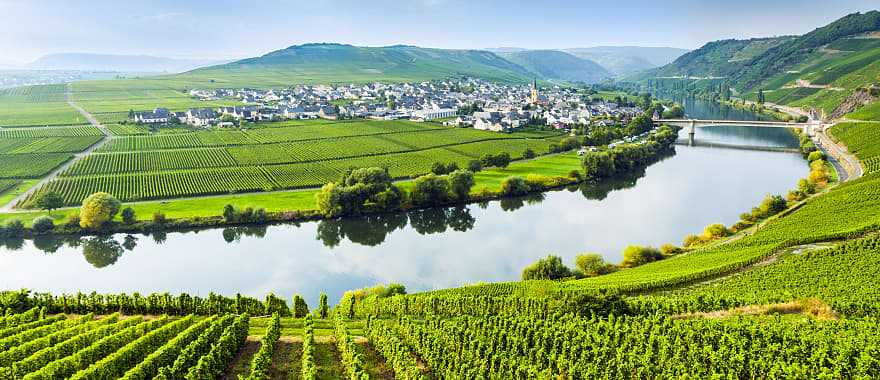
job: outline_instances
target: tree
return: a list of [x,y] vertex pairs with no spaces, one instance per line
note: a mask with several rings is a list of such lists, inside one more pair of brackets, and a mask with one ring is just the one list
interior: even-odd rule
[[592,178],[606,178],[612,176],[615,172],[614,161],[611,155],[607,152],[588,152],[583,156],[582,165],[587,177]]
[[531,159],[535,157],[536,155],[534,151],[530,148],[527,148],[523,153],[523,158],[527,159]]
[[302,318],[306,316],[309,312],[308,306],[305,301],[298,293],[293,296],[293,303],[292,316],[295,318]]
[[224,206],[223,214],[224,220],[227,223],[232,223],[236,221],[237,217],[237,213],[235,209],[231,204],[228,204]]
[[122,210],[121,215],[124,224],[129,225],[133,224],[136,220],[136,215],[134,210],[130,207],[127,207]]
[[451,191],[457,199],[462,201],[468,199],[471,190],[475,183],[473,173],[466,170],[456,170],[448,175]]
[[519,196],[529,194],[530,188],[526,180],[521,177],[516,176],[512,176],[503,180],[501,186],[502,194],[509,196]]
[[84,200],[80,212],[80,226],[85,229],[89,229],[96,230],[102,228],[104,224],[112,220],[120,210],[121,202],[108,193],[100,192],[93,194]]
[[326,319],[328,316],[329,312],[328,301],[328,297],[326,293],[322,292],[320,294],[318,314],[321,319]]
[[636,245],[630,245],[624,250],[623,255],[624,259],[620,267],[629,268],[634,267],[662,259],[663,257],[660,251],[653,247],[648,247]]
[[605,262],[604,258],[599,254],[591,253],[587,253],[576,256],[575,261],[576,266],[585,277],[593,277],[609,273],[613,271],[614,267],[612,264]]
[[474,173],[478,172],[482,170],[483,166],[480,160],[472,160],[468,162],[467,169],[473,173]]
[[562,259],[558,256],[552,255],[548,255],[547,257],[539,260],[525,268],[522,273],[522,280],[548,280],[559,279],[569,277],[572,275],[571,270],[562,263]]
[[511,157],[509,153],[505,152],[503,152],[496,155],[495,156],[495,166],[501,168],[505,168],[509,165],[511,161]]
[[60,208],[64,205],[64,200],[63,196],[59,193],[54,191],[47,191],[45,192],[41,192],[37,197],[34,202],[35,205],[41,209],[47,210],[50,214],[52,210]]
[[[319,192],[315,194],[316,202],[318,210],[326,217],[332,217],[341,214],[342,208],[340,202],[341,194],[341,190],[334,181],[324,185]],[[226,216],[226,212],[224,212],[224,217]]]
[[447,201],[450,193],[450,185],[449,178],[432,174],[428,174],[420,177],[415,180],[410,196],[413,204],[424,206],[427,205],[436,205]]
[[760,217],[768,217],[779,213],[783,211],[787,208],[787,202],[782,196],[778,195],[767,195],[762,201],[758,208],[761,214]]

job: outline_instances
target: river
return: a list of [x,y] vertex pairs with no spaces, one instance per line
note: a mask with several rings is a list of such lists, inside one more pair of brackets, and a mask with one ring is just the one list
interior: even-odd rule
[[[678,146],[674,154],[630,176],[601,185],[555,191],[522,199],[511,199],[470,206],[350,219],[246,228],[216,229],[154,236],[124,235],[57,240],[45,237],[36,241],[8,242],[0,250],[0,288],[58,292],[185,292],[195,295],[239,293],[260,297],[270,292],[289,299],[293,293],[301,294],[314,306],[321,291],[327,292],[332,303],[346,290],[382,283],[400,282],[411,292],[475,283],[517,280],[523,267],[548,254],[558,254],[571,266],[577,253],[596,252],[613,262],[620,262],[623,248],[631,244],[658,246],[667,242],[678,244],[687,233],[698,233],[709,223],[736,223],[739,214],[756,206],[767,193],[785,194],[809,168],[798,154],[747,150]],[[784,129],[737,127],[698,128],[696,141],[762,146],[797,147],[797,138]],[[718,118],[757,119],[754,115],[701,101],[685,101],[689,116],[704,119]]]

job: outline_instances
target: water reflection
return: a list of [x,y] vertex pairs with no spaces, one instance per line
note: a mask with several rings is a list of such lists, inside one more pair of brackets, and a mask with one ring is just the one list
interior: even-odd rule
[[786,193],[808,169],[799,154],[678,146],[676,155],[620,178],[598,184],[575,186],[541,195],[449,208],[422,210],[405,213],[257,227],[237,227],[196,231],[88,238],[41,237],[34,240],[0,241],[0,288],[58,292],[184,292],[195,295],[240,293],[261,298],[270,292],[288,296],[299,292],[313,305],[322,291],[329,294],[332,302],[347,289],[400,281],[413,291],[459,286],[480,281],[507,281],[517,279],[523,267],[549,253],[559,254],[569,264],[580,252],[599,252],[610,262],[620,262],[622,250],[629,244],[656,245],[679,242],[687,233],[698,232],[709,223],[734,223],[742,212],[758,204],[766,193]]

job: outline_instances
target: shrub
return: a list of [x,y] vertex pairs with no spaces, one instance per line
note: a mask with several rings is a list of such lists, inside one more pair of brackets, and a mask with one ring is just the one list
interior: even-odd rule
[[130,207],[127,207],[122,210],[121,215],[124,224],[129,225],[133,224],[136,220],[136,215],[134,210]]
[[511,196],[515,196],[526,195],[530,190],[529,186],[526,182],[522,177],[513,176],[507,178],[502,182],[501,187],[503,195]]
[[562,263],[562,260],[559,256],[549,255],[547,257],[539,260],[523,269],[522,276],[522,280],[546,280],[559,279],[569,277],[572,275],[571,270]]
[[667,244],[663,244],[660,248],[661,253],[665,256],[673,256],[679,254],[683,252],[683,249],[674,245],[670,243],[665,243]]
[[702,238],[707,241],[725,237],[729,235],[730,231],[722,224],[711,224],[704,229],[703,233]]
[[653,247],[648,247],[635,245],[631,245],[626,248],[623,253],[624,260],[621,264],[621,267],[630,268],[646,264],[655,261],[663,259],[663,256],[659,250]]
[[609,273],[615,270],[614,265],[606,262],[600,254],[590,253],[586,253],[576,256],[575,263],[578,270],[586,277],[593,277]]
[[682,246],[686,248],[689,248],[700,244],[702,241],[699,236],[698,236],[694,234],[689,234],[683,239],[683,243]]
[[812,163],[813,161],[820,160],[824,160],[825,156],[822,152],[818,151],[814,151],[808,154],[808,161]]
[[17,219],[13,219],[8,221],[6,225],[3,229],[5,237],[10,238],[20,238],[24,236],[24,232],[25,230],[24,225],[22,221]]
[[97,229],[102,228],[104,224],[112,220],[119,211],[121,204],[115,197],[107,193],[100,192],[93,194],[84,200],[80,212],[80,227],[87,229]]
[[528,159],[530,159],[536,157],[536,155],[534,151],[530,148],[527,148],[523,153],[523,158]]
[[80,226],[80,215],[77,211],[68,215],[65,222],[65,225],[69,227],[76,227]]
[[167,219],[164,213],[163,213],[159,211],[155,211],[152,218],[153,223],[161,225],[166,223]]
[[37,218],[33,221],[32,228],[35,234],[45,234],[54,231],[54,223],[53,219],[47,216],[42,216]]

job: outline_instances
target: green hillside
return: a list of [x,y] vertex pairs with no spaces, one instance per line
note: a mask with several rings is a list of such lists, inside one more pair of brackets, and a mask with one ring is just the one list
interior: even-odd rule
[[223,65],[208,67],[173,76],[174,79],[195,83],[199,82],[217,84],[260,86],[268,87],[296,83],[339,83],[381,81],[412,81],[438,79],[454,76],[472,76],[507,82],[525,82],[532,76],[523,68],[487,51],[434,49],[400,45],[384,47],[361,47],[339,44],[305,44],[293,46],[257,57],[242,60]]
[[529,50],[524,51],[499,54],[504,58],[532,72],[536,73],[538,77],[551,80],[559,80],[575,82],[594,83],[613,76],[610,72],[595,62],[588,59],[580,58],[568,53],[552,50]]
[[[876,33],[880,28],[880,12],[872,11],[865,13],[854,13],[801,36],[778,37],[746,40],[726,40],[710,42],[701,48],[684,55],[669,65],[627,78],[626,81],[657,90],[684,90],[697,95],[717,95],[720,84],[727,83],[742,97],[749,100],[757,100],[759,91],[763,91],[767,102],[819,110],[827,116],[838,117],[857,109],[871,100],[863,97],[852,99],[857,90],[880,82],[880,38]],[[838,109],[844,103],[844,109]]]

